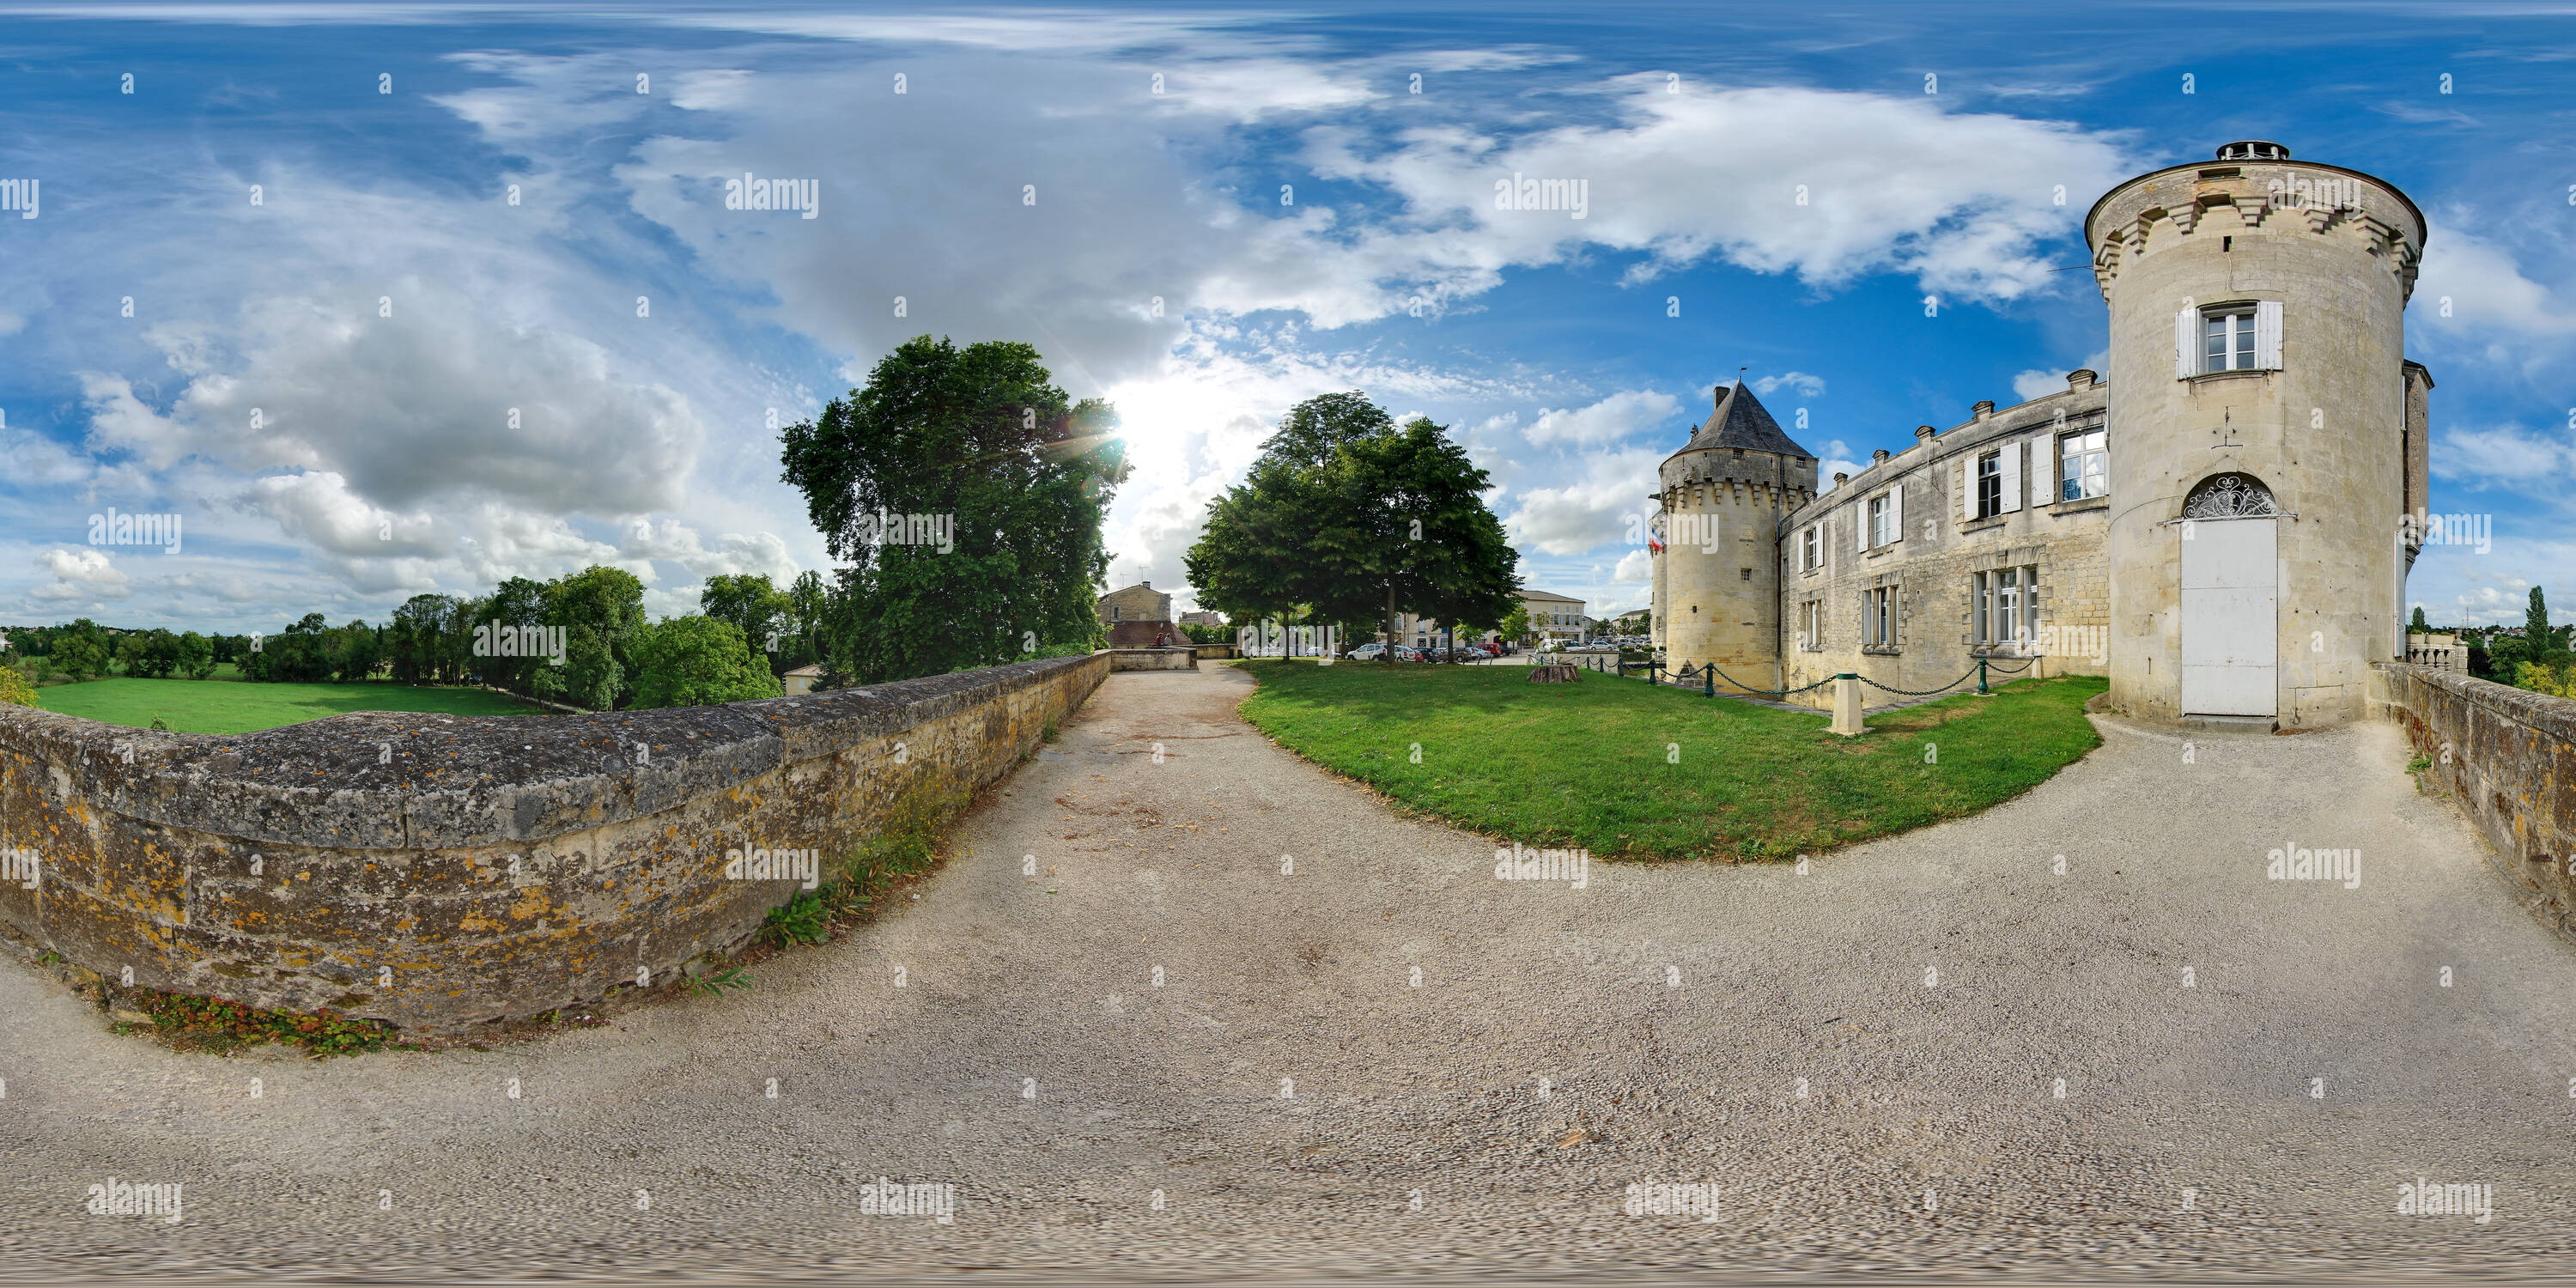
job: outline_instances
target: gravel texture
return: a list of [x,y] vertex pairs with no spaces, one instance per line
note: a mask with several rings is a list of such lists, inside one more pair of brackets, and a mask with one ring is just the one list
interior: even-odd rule
[[[2447,800],[2415,793],[2392,725],[2292,736],[2157,731],[2098,717],[2107,745],[2033,792],[1983,815],[1790,865],[1591,865],[1588,887],[1494,877],[1495,840],[1400,817],[1367,793],[1271,745],[1233,714],[1250,682],[1215,665],[1190,673],[1122,673],[957,831],[950,862],[896,912],[849,939],[768,961],[756,991],[625,1012],[613,1026],[480,1051],[336,1059],[185,1055],[108,1032],[103,1018],[33,969],[0,966],[0,1278],[147,1275],[760,1279],[922,1276],[1218,1277],[1480,1272],[1666,1280],[1685,1268],[1783,1279],[1932,1270],[1963,1278],[2545,1276],[2570,1274],[2576,950],[2525,914]],[[86,1214],[87,1187],[109,1180],[184,1183],[182,1220]],[[862,1186],[879,1179],[954,1186],[954,1220],[864,1214]],[[2493,1217],[2398,1215],[2399,1186],[2416,1180],[2491,1185]],[[2359,849],[2360,883],[2267,880],[2268,849]],[[1714,1218],[1624,1214],[1627,1185],[1710,1185]]]

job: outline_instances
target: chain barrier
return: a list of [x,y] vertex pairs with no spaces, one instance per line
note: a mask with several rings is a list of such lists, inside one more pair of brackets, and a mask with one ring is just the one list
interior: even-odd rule
[[1967,681],[1978,673],[1974,668],[1956,680],[1932,690],[1924,691],[1907,691],[1880,684],[1864,676],[1858,677],[1863,683],[1884,691],[1905,696],[1932,696],[1942,693]]
[[[1772,697],[1786,697],[1820,688],[1832,683],[1833,677],[1799,688],[1779,690],[1757,689],[1737,681],[1712,664],[1694,668],[1687,664],[1680,671],[1668,672],[1675,680],[1685,680],[1696,675],[1704,679],[1721,678],[1745,694]],[[1650,684],[1654,683],[1654,672],[1660,668],[1659,664],[1648,662],[1636,664],[1647,669]],[[1709,696],[1715,696],[1712,685],[1707,690]],[[1622,662],[1622,674],[1627,663]]]
[[2033,658],[2024,662],[2022,666],[2015,668],[2008,668],[1997,665],[1992,666],[1993,670],[2009,674],[2017,674],[2030,669],[2037,659]]

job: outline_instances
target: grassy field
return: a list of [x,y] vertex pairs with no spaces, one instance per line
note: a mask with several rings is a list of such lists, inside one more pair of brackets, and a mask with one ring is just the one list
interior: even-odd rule
[[1848,741],[1827,732],[1825,719],[1590,673],[1573,684],[1535,685],[1522,667],[1400,667],[1253,662],[1240,664],[1261,683],[1242,710],[1247,718],[1292,751],[1376,788],[1406,806],[1499,839],[1632,858],[1788,858],[1974,813],[2028,790],[2100,743],[2080,707],[2106,683],[2090,676],[2021,681],[1984,698],[1963,696],[1868,718],[1869,733]]
[[44,709],[112,724],[147,728],[157,715],[176,733],[236,734],[304,722],[346,712],[364,710],[430,712],[465,715],[529,715],[541,710],[487,691],[461,688],[424,688],[391,683],[262,683],[116,677],[75,684],[49,685],[38,690],[38,702]]

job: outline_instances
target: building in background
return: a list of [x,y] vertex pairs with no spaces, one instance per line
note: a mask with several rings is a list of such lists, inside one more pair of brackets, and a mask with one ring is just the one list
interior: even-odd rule
[[1097,619],[1107,628],[1111,647],[1146,647],[1175,638],[1180,635],[1172,619],[1170,593],[1153,591],[1149,581],[1140,581],[1136,585],[1111,592],[1095,601]]
[[2380,179],[2341,167],[2294,162],[2280,144],[2248,140],[2222,147],[2213,161],[2169,167],[2121,183],[2095,203],[2083,224],[2098,288],[2109,308],[2109,380],[2075,370],[2064,389],[2008,408],[1978,401],[1962,425],[1916,428],[1916,442],[1817,493],[1817,465],[1740,383],[1716,389],[1714,415],[1661,467],[1653,557],[1653,633],[1671,667],[1715,665],[1723,687],[1791,689],[1847,671],[1899,690],[1935,690],[1992,658],[2023,672],[2107,674],[2112,709],[2146,719],[2217,718],[2316,728],[2362,718],[2371,664],[2405,657],[2404,580],[2422,538],[2404,517],[2425,510],[2431,374],[2404,356],[2403,317],[2425,241],[2425,220],[2406,195]]

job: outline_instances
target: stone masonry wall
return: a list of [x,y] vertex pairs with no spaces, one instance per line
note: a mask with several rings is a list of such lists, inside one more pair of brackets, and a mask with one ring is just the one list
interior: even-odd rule
[[2448,789],[2472,823],[2480,829],[2527,895],[2545,905],[2562,929],[2576,916],[2576,877],[2568,869],[2576,859],[2576,702],[2481,680],[2442,669],[2402,663],[2382,663],[2375,670],[2372,687],[2374,713],[2400,720],[2418,754],[2432,761],[2425,774]]
[[[1924,691],[1957,679],[1986,654],[2005,667],[2023,668],[2029,649],[1978,645],[1973,640],[1970,576],[2002,567],[2038,567],[2040,623],[2052,629],[2047,657],[2011,674],[1995,672],[1995,683],[2044,674],[2102,674],[2109,594],[2103,546],[2111,497],[2056,503],[2059,435],[2101,427],[2107,410],[2107,388],[2080,372],[2068,389],[1979,417],[1940,434],[1918,434],[1917,446],[1877,464],[1789,515],[1779,540],[1782,688],[1799,688],[1847,671],[1894,689]],[[1974,486],[1974,463],[1983,453],[2016,446],[2025,452],[2020,509],[1980,520],[1964,517],[1961,491]],[[1862,646],[1861,619],[1864,590],[1895,586],[1899,607],[1895,647]],[[1902,537],[1865,551],[1860,544],[1869,499],[1902,487]],[[1803,568],[1804,532],[1822,524],[1822,566]],[[2115,429],[2107,442],[2112,492],[2119,493],[2121,441]],[[1820,604],[1821,639],[1804,640],[1807,603]],[[1829,708],[1830,685],[1788,700]],[[1882,690],[1864,688],[1871,705],[1895,700]]]
[[656,982],[695,956],[740,945],[801,883],[726,878],[727,850],[816,850],[825,871],[909,797],[958,798],[1003,777],[1111,671],[1108,655],[1029,662],[864,688],[707,707],[522,718],[360,713],[234,737],[182,735],[108,725],[0,704],[0,848],[37,858],[36,879],[0,881],[0,918],[15,936],[111,979],[273,1008],[336,1011],[411,1027],[446,1028],[594,999],[645,969]]

